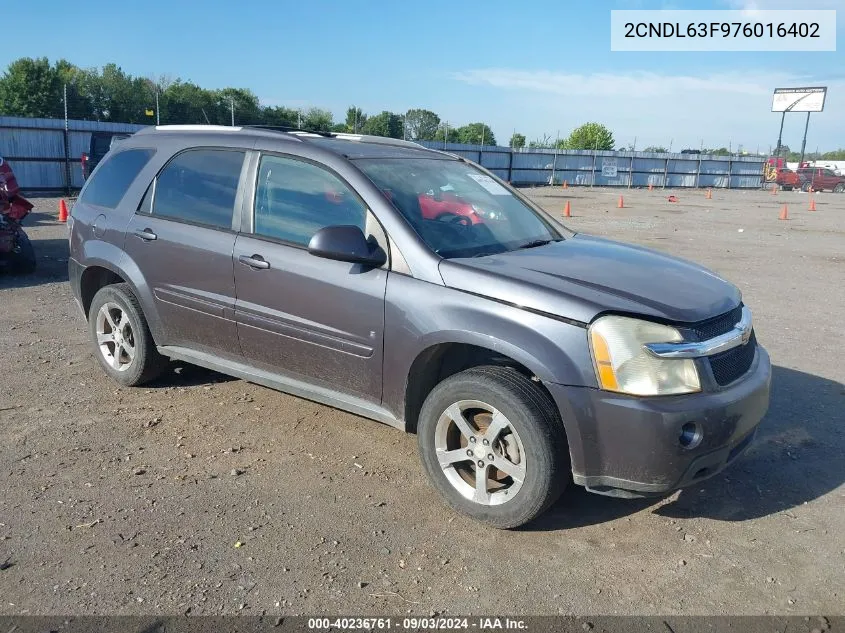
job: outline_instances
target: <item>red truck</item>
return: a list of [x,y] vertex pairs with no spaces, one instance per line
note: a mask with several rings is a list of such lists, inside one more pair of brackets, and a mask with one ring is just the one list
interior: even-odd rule
[[807,167],[802,167],[797,170],[798,175],[801,179],[801,189],[808,192],[811,186],[814,191],[822,191],[826,190],[838,193],[845,192],[845,176],[838,175],[832,170],[827,168]]

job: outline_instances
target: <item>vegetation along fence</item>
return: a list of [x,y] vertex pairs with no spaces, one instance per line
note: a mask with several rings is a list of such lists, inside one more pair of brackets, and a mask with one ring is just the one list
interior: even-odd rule
[[[721,156],[698,154],[664,154],[640,152],[536,149],[515,149],[504,147],[421,141],[421,145],[451,152],[479,163],[500,177],[516,185],[533,186],[568,183],[573,186],[655,187],[662,188],[701,187],[724,188],[761,188],[765,157]],[[0,116],[0,155],[9,162],[21,187],[27,191],[67,192],[82,187],[81,155],[89,151],[90,137],[93,131],[132,133],[141,129],[142,125],[90,121],[13,117]]]

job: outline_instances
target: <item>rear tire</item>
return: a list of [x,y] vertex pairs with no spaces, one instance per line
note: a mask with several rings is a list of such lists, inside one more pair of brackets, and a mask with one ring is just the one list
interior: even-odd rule
[[811,187],[811,183],[809,182],[804,182],[801,188],[803,192],[809,192],[809,191]]
[[37,263],[34,248],[26,233],[19,229],[17,236],[17,252],[11,253],[10,265],[10,269],[13,274],[25,275],[34,273],[36,269]]
[[422,464],[431,482],[451,507],[485,524],[502,529],[516,528],[535,519],[553,504],[565,489],[570,477],[570,460],[564,428],[555,405],[540,387],[518,371],[509,367],[485,366],[467,370],[447,378],[433,389],[422,406],[417,432]]
[[169,361],[159,354],[140,305],[128,284],[121,283],[102,287],[94,296],[89,311],[89,330],[96,358],[107,375],[120,384],[126,386],[137,386],[148,382],[159,376]]

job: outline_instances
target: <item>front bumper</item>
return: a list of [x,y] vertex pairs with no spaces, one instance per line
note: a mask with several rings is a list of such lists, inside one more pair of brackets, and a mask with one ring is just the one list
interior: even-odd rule
[[[574,482],[596,493],[627,497],[661,495],[698,482],[719,472],[736,459],[752,444],[758,425],[768,409],[771,377],[771,362],[765,350],[759,345],[752,366],[744,376],[732,384],[715,391],[678,396],[644,398],[613,393],[592,388],[557,385],[547,385],[561,412],[569,440]],[[700,439],[687,449],[680,443],[681,429],[686,423],[694,423],[700,431]]]

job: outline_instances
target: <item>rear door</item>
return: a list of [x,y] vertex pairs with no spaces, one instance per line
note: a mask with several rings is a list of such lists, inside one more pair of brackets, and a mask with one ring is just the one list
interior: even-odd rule
[[823,188],[827,190],[831,190],[839,183],[839,179],[833,171],[825,168],[820,170],[821,172],[821,180],[823,184]]
[[237,294],[236,316],[241,347],[246,359],[266,370],[373,402],[381,402],[384,313],[387,267],[374,268],[315,257],[307,251],[307,244],[318,229],[332,225],[357,225],[387,250],[386,239],[377,221],[354,191],[340,178],[320,165],[290,156],[263,154],[259,160],[251,227],[237,236],[234,253]]
[[239,360],[241,356],[234,318],[235,293],[232,256],[237,228],[234,210],[242,194],[239,186],[245,158],[245,151],[219,148],[203,148],[184,151],[172,158],[154,180],[127,228],[124,250],[141,269],[154,297],[164,337],[158,344],[187,348]]

